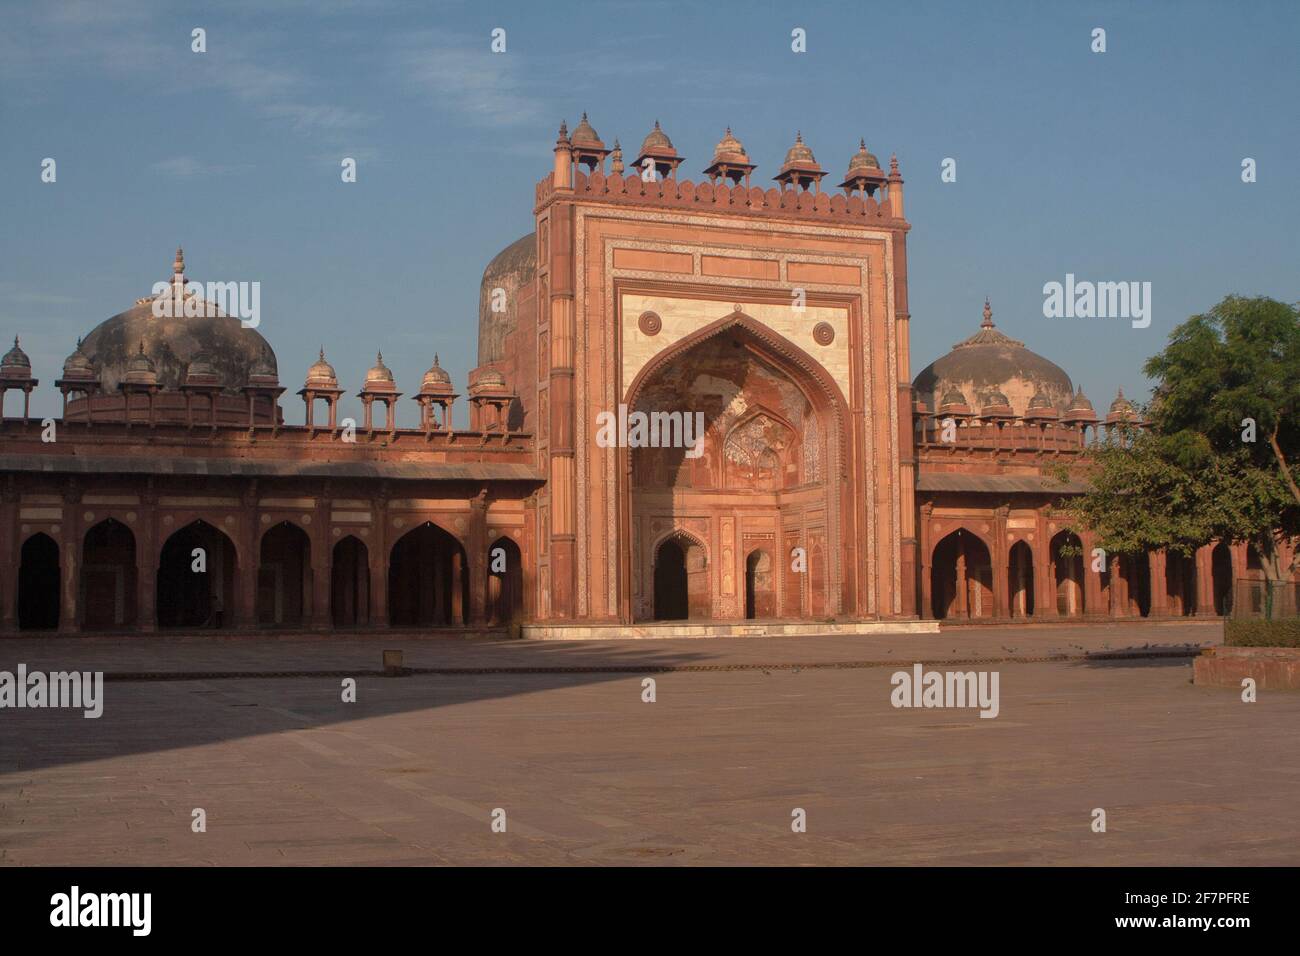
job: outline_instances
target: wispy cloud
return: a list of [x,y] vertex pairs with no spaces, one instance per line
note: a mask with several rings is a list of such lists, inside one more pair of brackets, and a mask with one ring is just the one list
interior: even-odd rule
[[455,112],[473,124],[490,127],[510,127],[535,122],[545,111],[545,102],[530,92],[529,76],[523,55],[515,53],[492,54],[486,39],[433,33],[423,33],[405,36],[393,59],[393,65],[400,78],[433,100],[438,106]]

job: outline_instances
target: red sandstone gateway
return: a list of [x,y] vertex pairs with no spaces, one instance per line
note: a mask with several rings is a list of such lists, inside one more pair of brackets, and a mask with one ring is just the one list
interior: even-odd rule
[[[673,621],[673,633],[868,632],[874,628],[933,630],[935,620],[1221,613],[1232,577],[1247,575],[1245,546],[1203,548],[1192,561],[1161,553],[1093,568],[1089,535],[1077,540],[1050,506],[1080,488],[1047,479],[1048,465],[1079,453],[1099,431],[1136,420],[1121,393],[1102,422],[1064,371],[995,328],[987,301],[981,328],[911,381],[903,182],[896,159],[887,172],[861,142],[837,193],[824,192],[814,151],[797,135],[770,188],[750,185],[756,164],[729,128],[698,183],[681,177],[683,159],[657,122],[629,170],[584,117],[571,136],[562,125],[551,171],[536,185],[535,228],[489,263],[481,287],[478,367],[468,376],[469,426],[453,425],[454,386],[435,356],[416,393],[421,427],[398,429],[393,408],[403,395],[380,355],[358,393],[365,413],[359,426],[338,420],[339,381],[322,348],[298,392],[307,407],[303,426],[284,424],[277,357],[261,334],[216,309],[156,309],[158,297],[191,297],[180,249],[162,292],[107,320],[79,341],[54,384],[63,394],[63,416],[47,425],[26,415],[36,378],[18,342],[0,361],[0,393],[22,391],[24,415],[0,426],[0,628],[69,632],[169,628],[501,627],[523,621],[526,636],[575,637],[654,633],[654,621]],[[648,414],[703,413],[706,429],[698,449],[614,446],[596,440],[600,418],[624,408]]]

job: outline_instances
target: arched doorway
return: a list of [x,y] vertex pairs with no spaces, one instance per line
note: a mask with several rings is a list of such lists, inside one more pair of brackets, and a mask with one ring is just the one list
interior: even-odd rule
[[309,596],[312,592],[312,570],[310,558],[310,539],[303,529],[287,521],[283,521],[263,534],[260,546],[258,581],[258,619],[260,624],[267,626],[300,626],[307,620]]
[[43,533],[35,533],[22,544],[16,607],[18,627],[23,630],[56,629],[59,623],[60,565],[59,546],[51,537]]
[[199,520],[179,529],[168,538],[160,553],[157,574],[157,620],[159,628],[182,627],[229,627],[232,622],[236,573],[236,552],[233,544],[225,534],[206,522]]
[[521,619],[523,611],[522,561],[520,551],[516,543],[508,537],[502,536],[490,546],[488,556],[488,619],[491,626],[508,625]]
[[933,553],[931,579],[931,597],[935,619],[975,619],[992,617],[994,611],[992,566],[988,548],[978,536],[959,528],[937,543]]
[[750,552],[746,559],[745,588],[745,615],[747,619],[775,617],[775,592],[771,556],[767,550],[757,549]]
[[1051,540],[1050,557],[1052,564],[1057,614],[1063,617],[1078,617],[1083,615],[1086,609],[1084,579],[1084,562],[1081,539],[1071,531],[1061,531]]
[[1032,551],[1026,540],[1017,541],[1010,550],[1008,558],[1008,577],[1009,597],[1008,607],[1013,618],[1026,618],[1034,615],[1034,572]]
[[1230,544],[1221,540],[1213,549],[1211,561],[1214,610],[1217,615],[1226,616],[1232,614],[1233,594],[1233,562]]
[[1165,553],[1165,580],[1163,584],[1170,612],[1177,615],[1188,616],[1195,614],[1197,599],[1197,572],[1195,557],[1171,550]]
[[[855,517],[854,475],[841,468],[846,443],[838,410],[847,407],[838,387],[817,361],[777,333],[740,312],[733,312],[659,354],[636,375],[628,390],[626,533],[633,544],[627,551],[628,604],[633,620],[660,619],[681,613],[657,583],[667,574],[677,575],[674,555],[661,553],[662,535],[679,528],[717,551],[706,559],[705,548],[677,541],[689,577],[688,618],[744,619],[753,610],[745,583],[751,547],[734,547],[745,539],[769,541],[772,614],[794,619],[858,613],[859,592],[853,582],[848,529]],[[663,441],[663,423],[692,423],[693,444]],[[791,546],[805,547],[807,565],[790,580],[781,566]],[[636,415],[649,426],[636,430]]]
[[390,621],[393,626],[465,626],[469,605],[468,573],[464,549],[454,536],[431,522],[427,521],[402,536],[392,547],[389,574],[389,599]]
[[346,627],[365,626],[369,621],[369,601],[370,579],[367,546],[355,536],[347,535],[334,545],[331,566],[331,614],[334,627]]
[[92,527],[84,536],[79,588],[79,606],[82,610],[82,627],[87,630],[100,630],[118,628],[134,623],[136,619],[136,586],[137,578],[135,536],[126,525],[114,519],[106,519]]
[[1128,595],[1128,606],[1125,610],[1126,614],[1145,617],[1149,615],[1151,606],[1151,586],[1150,561],[1147,552],[1122,555],[1119,562],[1121,574],[1124,578]]
[[654,565],[654,616],[656,620],[677,620],[688,619],[689,607],[687,595],[687,578],[686,555],[681,545],[673,537],[662,542],[656,554]]

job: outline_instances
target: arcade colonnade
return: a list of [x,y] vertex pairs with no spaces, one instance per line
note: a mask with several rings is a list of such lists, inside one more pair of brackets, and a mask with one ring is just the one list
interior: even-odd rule
[[527,544],[525,500],[489,500],[486,493],[463,499],[260,498],[247,494],[230,498],[154,494],[80,495],[6,494],[0,504],[0,544],[8,560],[0,561],[0,630],[76,632],[214,628],[299,628],[321,631],[337,628],[394,626],[482,628],[507,626],[524,618]]
[[1139,554],[1106,555],[1104,564],[1095,559],[1096,540],[1091,531],[1076,536],[1059,517],[1049,518],[1046,506],[1035,510],[1002,508],[980,513],[964,509],[942,509],[929,502],[921,506],[921,616],[943,620],[1086,619],[1223,615],[1231,609],[1233,582],[1259,574],[1258,564],[1247,543],[1217,542],[1201,547],[1190,557],[1162,550]]

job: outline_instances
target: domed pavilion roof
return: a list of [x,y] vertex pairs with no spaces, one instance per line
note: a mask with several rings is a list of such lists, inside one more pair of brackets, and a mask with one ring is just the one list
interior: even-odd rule
[[1035,407],[1041,411],[1045,397],[1058,414],[1064,414],[1075,395],[1069,375],[1056,364],[1026,348],[1022,342],[1010,338],[994,327],[991,308],[986,300],[983,321],[978,331],[921,371],[912,382],[918,398],[932,408],[938,408],[937,401],[954,388],[969,397],[973,407],[980,408],[990,404],[989,399],[1001,396],[1006,399],[1016,416],[1025,416],[1035,395],[1042,395]]

